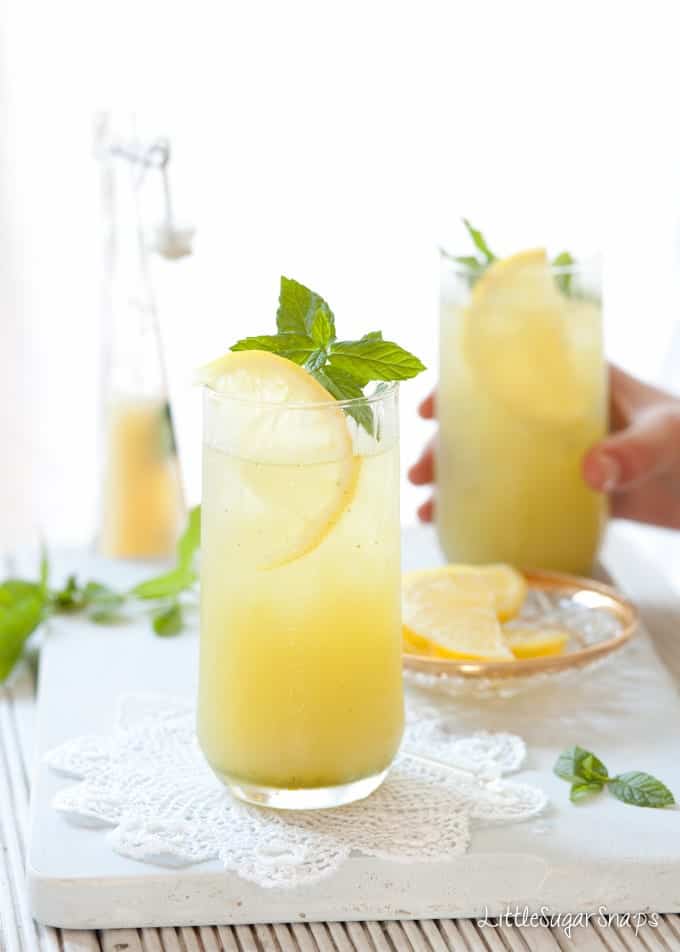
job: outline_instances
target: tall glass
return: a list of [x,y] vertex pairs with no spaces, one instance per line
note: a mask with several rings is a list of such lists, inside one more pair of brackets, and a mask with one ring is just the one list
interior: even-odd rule
[[437,405],[440,429],[436,454],[437,484],[436,517],[440,541],[448,560],[475,563],[502,561],[522,567],[538,567],[586,574],[592,569],[606,518],[605,498],[586,487],[580,470],[584,453],[605,434],[607,419],[607,376],[603,350],[599,262],[556,268],[531,264],[533,251],[501,263],[492,279],[483,284],[466,268],[443,253],[441,262],[440,377]]
[[400,744],[403,722],[401,659],[398,413],[398,386],[391,384],[371,397],[340,403],[299,404],[248,402],[207,388],[204,393],[204,433],[201,588],[201,645],[198,732],[201,748],[215,772],[236,795],[251,802],[286,808],[330,807],[365,797],[381,783]]

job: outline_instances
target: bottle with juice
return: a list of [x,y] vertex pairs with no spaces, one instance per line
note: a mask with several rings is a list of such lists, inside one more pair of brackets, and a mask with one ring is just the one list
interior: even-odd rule
[[585,574],[592,570],[606,518],[606,501],[586,486],[580,473],[584,452],[605,434],[607,419],[607,390],[597,263],[577,264],[567,255],[552,264],[542,248],[501,259],[490,257],[482,266],[441,253],[440,364],[438,399],[439,434],[436,455],[437,481],[436,516],[439,539],[449,561],[478,563],[499,562]]
[[101,553],[112,558],[160,558],[172,555],[184,515],[184,505],[158,318],[152,291],[141,201],[152,159],[162,147],[158,144],[151,146],[130,133],[122,135],[114,128],[112,117],[105,116],[98,121],[96,145],[100,165],[105,233],[102,341],[103,345],[102,456],[102,485],[97,546]]
[[389,384],[373,396],[338,402],[304,369],[275,354],[253,351],[229,354],[211,374],[204,392],[204,434],[201,581],[201,648],[198,729],[200,744],[212,768],[236,795],[252,802],[287,808],[329,807],[364,797],[380,784],[399,746],[403,722],[401,660],[399,491],[397,384]]

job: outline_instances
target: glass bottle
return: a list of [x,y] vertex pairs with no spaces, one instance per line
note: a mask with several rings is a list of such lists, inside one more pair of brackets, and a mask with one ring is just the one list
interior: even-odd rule
[[171,555],[185,514],[158,318],[154,304],[142,211],[142,198],[149,181],[149,173],[165,161],[162,142],[145,146],[135,135],[123,137],[116,134],[108,117],[99,125],[97,141],[101,175],[105,230],[105,276],[103,294],[103,386],[102,401],[103,467],[98,547],[104,556],[126,558],[159,558]]

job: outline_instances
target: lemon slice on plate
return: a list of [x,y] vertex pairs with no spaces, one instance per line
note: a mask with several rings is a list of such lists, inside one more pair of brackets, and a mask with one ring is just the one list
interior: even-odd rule
[[526,584],[521,576],[508,566],[493,566],[483,567],[450,565],[445,567],[408,573],[404,577],[402,586],[403,636],[406,644],[420,652],[435,654],[441,657],[497,661],[513,659],[513,655],[505,640],[499,618],[499,611],[506,617],[512,617],[520,608],[526,592]]
[[493,263],[475,284],[470,303],[465,312],[464,347],[468,365],[491,394],[504,402],[511,411],[523,417],[555,424],[569,424],[581,418],[587,410],[587,400],[571,350],[569,331],[568,299],[561,294],[554,280],[547,255],[543,248],[525,251]]
[[561,628],[551,627],[539,628],[515,624],[504,629],[504,635],[506,643],[512,652],[515,658],[521,659],[545,657],[561,654],[566,646],[570,637],[569,632]]
[[[216,393],[207,414],[206,441],[209,453],[220,454],[231,467],[237,466],[241,492],[237,511],[231,513],[249,537],[257,540],[253,553],[243,552],[243,559],[252,556],[260,569],[278,568],[296,561],[320,546],[352,503],[361,471],[361,459],[354,454],[353,440],[344,412],[335,399],[304,369],[287,359],[268,352],[252,350],[229,353],[199,369],[195,379]],[[206,467],[206,479],[220,478],[221,466]],[[220,498],[217,489],[208,497]],[[232,398],[220,402],[219,394]]]

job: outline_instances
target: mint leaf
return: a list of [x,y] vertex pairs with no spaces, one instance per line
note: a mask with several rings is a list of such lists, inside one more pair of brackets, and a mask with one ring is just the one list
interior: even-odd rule
[[323,307],[329,310],[325,301],[317,294],[295,280],[281,276],[279,302],[276,319],[279,333],[291,333],[309,336],[311,322],[318,308]]
[[125,601],[125,597],[102,583],[90,580],[82,591],[82,605],[88,608],[88,617],[93,621],[99,624],[108,624],[121,620],[121,610]]
[[372,381],[386,380],[391,381],[413,378],[425,368],[421,361],[412,354],[393,342],[374,339],[362,339],[358,341],[343,341],[333,344],[328,361],[332,366],[352,375],[363,386]]
[[142,599],[153,599],[169,597],[173,597],[193,586],[197,579],[197,573],[188,567],[176,568],[139,584],[132,589],[130,593],[135,597]]
[[318,347],[324,349],[335,339],[335,324],[333,314],[324,302],[315,311],[309,323],[309,334],[311,338]]
[[484,270],[485,266],[479,259],[473,256],[455,256],[453,260],[475,272],[480,272]]
[[661,808],[672,805],[676,802],[670,790],[660,781],[647,773],[636,771],[632,771],[614,777],[609,784],[609,791],[620,800],[626,803],[642,807]]
[[483,256],[487,265],[496,260],[496,256],[490,249],[480,230],[473,227],[467,218],[463,218],[462,221],[470,236],[475,246]]
[[48,590],[50,567],[49,562],[49,558],[46,546],[42,543],[41,546],[41,551],[39,571],[39,582],[42,593],[46,598]]
[[[571,254],[567,251],[563,251],[552,260],[552,264],[553,268],[570,267],[574,266],[575,260]],[[571,273],[559,273],[555,275],[555,280],[559,288],[565,295],[569,295],[571,291],[572,277]]]
[[52,596],[52,605],[55,610],[59,612],[77,611],[82,608],[82,593],[75,574],[70,574],[62,588],[54,592]]
[[574,803],[578,803],[584,801],[594,794],[603,790],[604,786],[602,782],[593,781],[589,782],[582,782],[573,784],[570,791],[570,800]]
[[[320,295],[292,279],[282,277],[277,314],[277,334],[253,336],[242,339],[232,346],[233,351],[262,350],[278,354],[304,367],[337,401],[356,400],[364,396],[363,389],[369,382],[407,380],[426,369],[420,360],[393,342],[384,341],[380,330],[369,332],[357,341],[337,341],[334,315],[326,302]],[[157,580],[138,586],[134,593],[142,597],[161,597],[175,593],[182,580],[174,570]],[[373,434],[374,416],[369,405],[343,408],[369,433]]]
[[244,338],[240,340],[229,349],[233,351],[256,350],[271,352],[284,357],[300,365],[305,364],[311,354],[317,350],[317,345],[307,334],[287,333],[283,333],[275,335],[262,335]]
[[187,524],[177,543],[177,555],[178,565],[183,568],[188,568],[192,567],[195,555],[200,546],[201,536],[201,507],[198,505],[189,510]]
[[21,656],[26,641],[43,619],[46,603],[46,598],[42,583],[10,579],[0,585],[0,683],[6,679]]
[[[357,399],[363,397],[363,389],[355,378],[338,368],[328,365],[322,370],[315,371],[314,376],[329,393],[339,401]],[[374,435],[374,424],[372,410],[368,404],[362,403],[355,406],[348,406],[344,408],[345,412],[354,419],[357,424],[364,428],[369,435]]]
[[168,608],[162,609],[154,615],[152,623],[153,629],[156,634],[162,637],[169,637],[174,636],[180,633],[183,627],[183,613],[181,605],[176,601]]
[[175,597],[193,586],[198,577],[193,565],[195,555],[200,545],[200,506],[196,506],[189,512],[187,525],[177,544],[177,563],[175,567],[167,572],[140,583],[130,591],[133,596],[142,599],[153,599],[171,597]]
[[595,755],[579,746],[574,746],[562,752],[559,756],[553,768],[554,773],[562,779],[574,784],[579,784],[583,781],[588,782],[606,782],[608,778],[607,768]]
[[327,360],[327,353],[324,348],[313,351],[303,365],[311,374],[323,367]]

